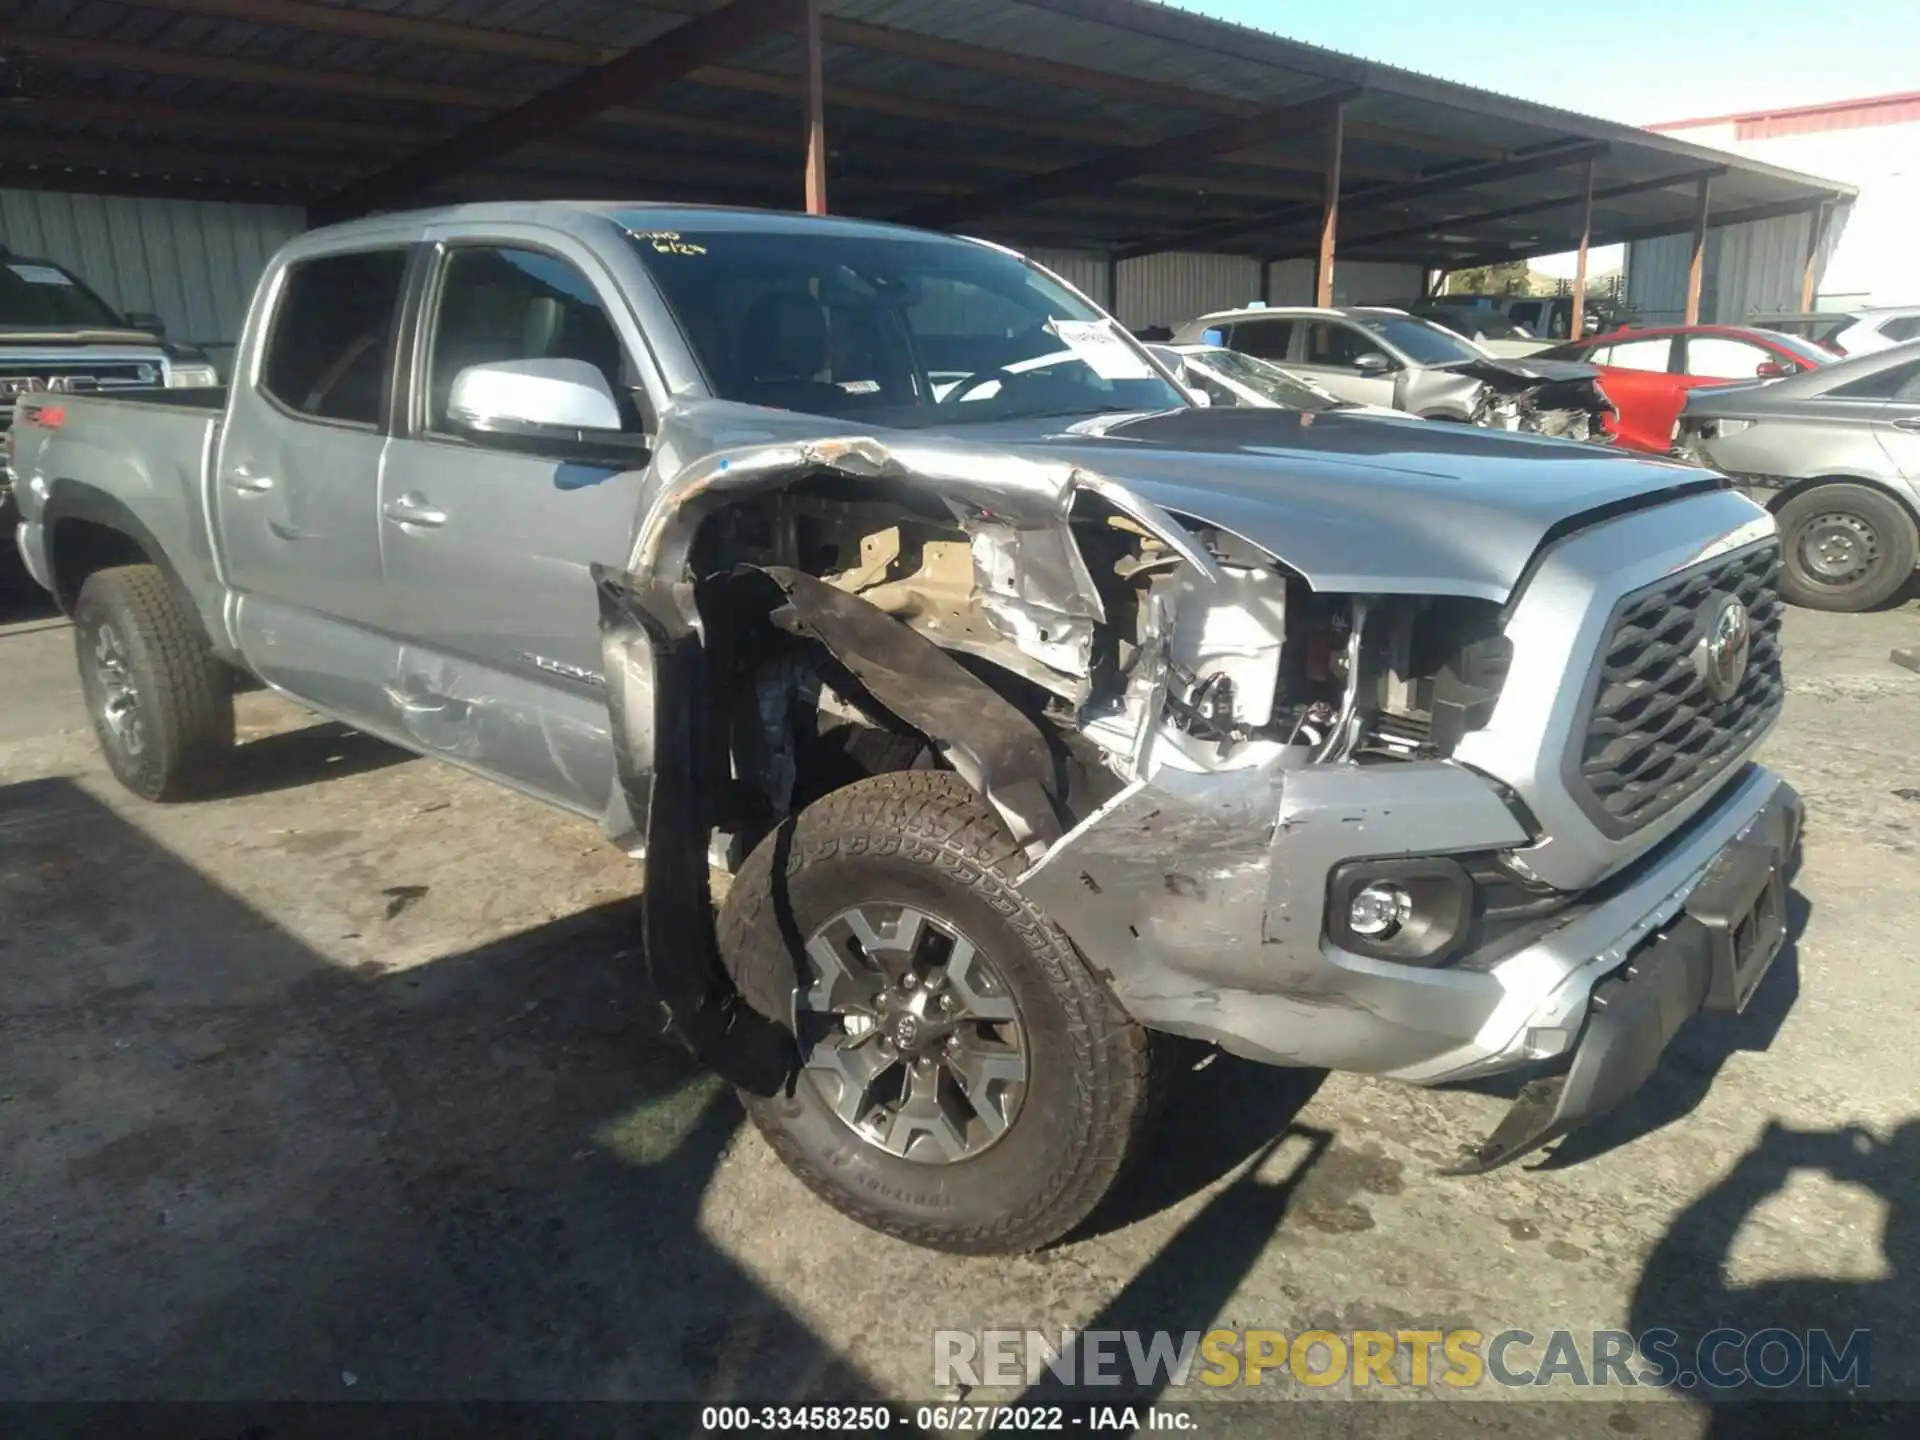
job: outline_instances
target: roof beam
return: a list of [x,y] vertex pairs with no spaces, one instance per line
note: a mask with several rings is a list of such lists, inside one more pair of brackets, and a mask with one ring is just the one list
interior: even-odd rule
[[310,195],[282,184],[168,175],[138,175],[110,174],[89,167],[69,168],[0,160],[0,187],[88,194],[197,200],[215,202],[304,206]]
[[[222,148],[150,146],[130,147],[122,142],[77,139],[38,135],[0,136],[0,164],[82,167],[123,174],[201,177],[219,184],[261,180],[283,190],[303,192],[309,196],[320,193],[355,173],[351,164],[335,157],[274,154]],[[301,186],[302,178],[313,183]]]
[[[1706,226],[1708,230],[1806,213],[1834,200],[1835,196],[1830,193],[1817,196],[1807,196],[1750,207],[1734,211],[1710,212]],[[1692,213],[1677,221],[1654,222],[1602,232],[1597,227],[1591,239],[1594,246],[1622,244],[1691,232],[1693,225]],[[1554,252],[1536,245],[1458,256],[1445,262],[1449,269],[1465,269]]]
[[1021,178],[990,189],[915,208],[902,217],[907,222],[939,228],[984,215],[996,215],[1071,196],[1087,194],[1200,159],[1243,150],[1256,143],[1325,129],[1337,117],[1341,104],[1355,92],[1346,90],[1192,133],[1109,154],[1057,170]]
[[[1464,189],[1567,166],[1604,155],[1608,148],[1607,142],[1584,142],[1493,162],[1461,165],[1403,184],[1371,185],[1341,198],[1341,208],[1347,215],[1458,189]],[[1122,252],[1122,259],[1170,250],[1199,247],[1297,221],[1310,220],[1320,213],[1318,206],[1290,206],[1228,221],[1189,227],[1137,242]]]
[[[300,0],[142,0],[149,8],[237,19],[317,32],[580,67],[603,64],[619,51],[575,41],[432,19],[391,15]],[[828,15],[822,17],[823,39],[830,44],[923,60],[929,63],[1129,101],[1242,118],[1258,115],[1267,107],[1253,101]],[[999,111],[830,85],[825,96],[829,106],[1039,134],[1080,144],[1111,145],[1111,129],[1070,122],[1052,122]],[[781,76],[710,66],[690,79],[719,88],[797,97],[799,83]],[[1251,152],[1242,157],[1245,164],[1318,175],[1318,169],[1287,156]],[[1349,134],[1386,143],[1411,143],[1404,133],[1350,122]],[[706,0],[655,0],[651,8],[698,15],[712,8]],[[1402,178],[1397,170],[1347,168],[1361,178]],[[679,117],[682,126],[699,123],[699,117]],[[1036,167],[1002,163],[995,168],[1031,169]]]
[[405,78],[271,63],[230,55],[72,36],[25,33],[0,26],[0,43],[10,50],[68,63],[141,73],[301,90],[391,101],[414,102],[482,110],[497,109],[503,98],[495,91]]
[[[1463,215],[1452,215],[1351,237],[1345,242],[1350,245],[1361,245],[1430,234],[1434,231],[1494,222],[1581,204],[1586,197],[1583,192]],[[1717,166],[1594,190],[1590,201],[1597,203],[1698,181],[1704,175],[1718,176],[1725,173],[1726,166]]]
[[622,50],[567,39],[485,28],[463,23],[383,13],[334,4],[309,3],[305,0],[136,0],[144,8],[233,19],[254,24],[540,61],[585,69],[618,57]]
[[[1834,193],[1825,193],[1727,211],[1709,212],[1704,228],[1714,229],[1811,212],[1823,205],[1845,198]],[[1687,233],[1693,229],[1693,220],[1690,216],[1678,222],[1656,222],[1595,234],[1595,244],[1617,244]]]
[[585,71],[540,94],[482,120],[330,196],[319,208],[322,218],[340,219],[399,200],[452,174],[474,168],[524,146],[557,135],[616,106],[638,99],[781,27],[791,26],[797,16],[797,0],[733,0],[727,5],[689,21],[603,65]]

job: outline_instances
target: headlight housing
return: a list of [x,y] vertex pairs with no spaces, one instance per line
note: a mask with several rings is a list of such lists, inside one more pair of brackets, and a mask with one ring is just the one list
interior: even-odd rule
[[174,363],[168,368],[166,382],[167,388],[217,388],[220,382],[217,371],[212,364],[202,362]]

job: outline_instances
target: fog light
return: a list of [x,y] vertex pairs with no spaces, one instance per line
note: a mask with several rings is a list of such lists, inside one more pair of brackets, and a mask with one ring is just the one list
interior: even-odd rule
[[1390,882],[1378,881],[1367,885],[1354,895],[1349,908],[1349,925],[1354,934],[1369,939],[1383,939],[1392,936],[1412,918],[1413,902],[1411,895],[1399,885]]
[[1425,965],[1443,964],[1468,930],[1474,910],[1474,884],[1459,861],[1446,857],[1353,860],[1337,865],[1330,879],[1325,914],[1326,937],[1338,947],[1369,958]]

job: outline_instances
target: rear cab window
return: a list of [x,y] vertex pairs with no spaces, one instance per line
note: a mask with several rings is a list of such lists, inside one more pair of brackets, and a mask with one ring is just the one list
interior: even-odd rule
[[373,428],[381,423],[392,363],[408,251],[404,245],[297,260],[287,268],[271,316],[260,367],[259,389],[286,411],[315,420]]

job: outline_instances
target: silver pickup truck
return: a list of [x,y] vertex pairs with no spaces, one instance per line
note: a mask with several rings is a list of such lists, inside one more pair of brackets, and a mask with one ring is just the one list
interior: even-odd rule
[[[232,738],[231,690],[243,673],[324,714],[588,816],[644,863],[644,960],[676,1034],[733,1083],[782,1158],[824,1199],[870,1225],[930,1246],[981,1252],[1045,1245],[1084,1219],[1139,1150],[1158,1077],[1147,1035],[1169,1031],[1270,1063],[1359,1071],[1425,1085],[1524,1069],[1520,1101],[1459,1169],[1489,1169],[1548,1142],[1637,1089],[1688,1016],[1742,1007],[1781,946],[1798,800],[1752,758],[1782,704],[1774,522],[1716,475],[1558,441],[1346,414],[1198,406],[1135,341],[1063,281],[1005,248],[869,223],[700,208],[538,204],[394,215],[307,234],[275,257],[259,286],[222,410],[200,395],[23,397],[15,432],[27,565],[73,616],[83,686],[114,774],[153,800],[209,792]],[[709,856],[737,869],[715,916]]]

